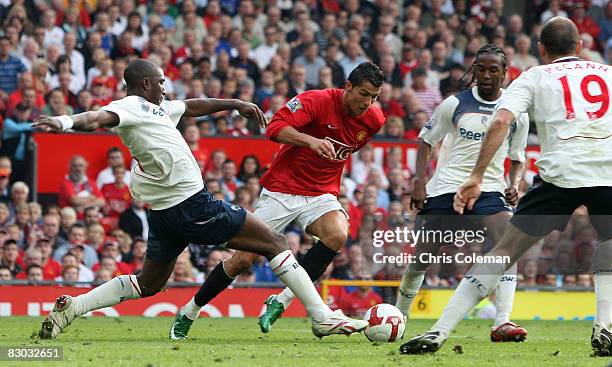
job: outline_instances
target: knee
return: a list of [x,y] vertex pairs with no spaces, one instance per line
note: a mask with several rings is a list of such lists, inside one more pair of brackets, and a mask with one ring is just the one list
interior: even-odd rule
[[142,298],[150,297],[155,295],[165,289],[165,284],[147,284],[147,282],[143,282],[140,277],[139,279],[138,277],[138,281],[140,288],[140,294]]
[[343,246],[346,242],[348,238],[348,234],[344,232],[340,231],[334,231],[334,232],[321,236],[321,240],[326,246],[335,251],[339,251]]
[[275,255],[279,253],[290,249],[289,248],[288,242],[285,236],[281,234],[274,232],[272,236],[272,249],[274,253],[274,254],[271,255]]

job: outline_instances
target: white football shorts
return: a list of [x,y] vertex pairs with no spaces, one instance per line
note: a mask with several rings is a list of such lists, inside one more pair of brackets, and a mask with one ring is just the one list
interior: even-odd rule
[[317,196],[306,196],[272,192],[264,188],[263,189],[256,208],[254,214],[265,222],[277,232],[282,233],[288,224],[294,221],[304,230],[319,218],[329,212],[339,210],[349,219],[348,215],[344,210],[335,196],[331,194],[325,194]]

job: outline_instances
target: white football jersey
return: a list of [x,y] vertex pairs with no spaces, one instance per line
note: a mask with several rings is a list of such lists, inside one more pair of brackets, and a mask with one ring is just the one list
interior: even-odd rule
[[160,106],[153,104],[138,96],[129,96],[110,103],[100,109],[116,113],[119,117],[119,125],[113,128],[124,144],[128,147],[133,158],[138,162],[131,171],[131,179],[129,187],[133,197],[150,204],[152,210],[162,210],[178,204],[203,189],[204,185],[198,165],[191,151],[176,126],[185,110],[185,104],[181,101],[163,101]]
[[[468,179],[479,155],[481,145],[491,121],[492,115],[499,100],[491,101],[482,100],[477,92],[477,86],[444,100],[433,113],[429,121],[420,132],[419,137],[432,146],[442,140],[436,171],[427,184],[426,188],[428,197],[457,192],[458,188]],[[524,114],[516,120],[502,146],[496,154],[485,172],[482,188],[483,192],[503,192],[506,187],[504,175],[504,163],[506,156],[515,161],[524,162],[529,123],[528,116]],[[502,89],[502,96],[506,93]]]
[[557,60],[551,64],[534,67],[523,73],[512,83],[504,95],[498,108],[510,110],[515,117],[527,111],[536,125],[541,147],[541,154],[536,163],[543,181],[565,188],[611,186],[612,180],[612,110],[610,106],[610,89],[612,85],[612,66],[586,61],[573,57],[566,57]]

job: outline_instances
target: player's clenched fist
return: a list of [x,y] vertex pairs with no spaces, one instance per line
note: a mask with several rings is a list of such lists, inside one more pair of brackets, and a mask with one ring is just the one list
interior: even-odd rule
[[42,115],[36,118],[32,124],[32,127],[36,129],[48,132],[58,132],[62,131],[62,125],[60,121],[57,117]]
[[332,143],[326,140],[320,139],[313,139],[309,146],[309,148],[313,150],[319,156],[326,159],[333,159],[335,156],[335,151]]
[[518,190],[514,187],[510,187],[505,189],[504,194],[505,198],[509,205],[515,207],[518,201]]

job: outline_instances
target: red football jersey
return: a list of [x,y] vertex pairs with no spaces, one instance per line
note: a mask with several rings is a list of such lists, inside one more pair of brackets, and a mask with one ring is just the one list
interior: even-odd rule
[[101,188],[102,192],[106,201],[106,206],[105,211],[109,216],[118,218],[124,211],[130,207],[132,198],[127,185],[121,188],[116,187],[114,183],[106,184]]
[[307,91],[293,98],[275,114],[267,129],[266,136],[275,141],[280,131],[287,126],[291,126],[300,132],[321,139],[329,140],[333,145],[336,155],[332,160],[322,158],[309,148],[285,144],[271,164],[270,168],[262,177],[260,181],[263,187],[273,192],[309,196],[316,196],[328,193],[338,196],[343,167],[352,154],[362,148],[380,129],[384,123],[384,116],[379,107],[372,106],[360,117],[349,117],[342,106],[343,89],[328,89]]
[[371,307],[378,304],[383,303],[382,297],[370,289],[369,291],[365,296],[361,296],[358,291],[354,291],[348,294],[346,301],[347,308],[343,309],[348,315],[362,317],[367,311]]

